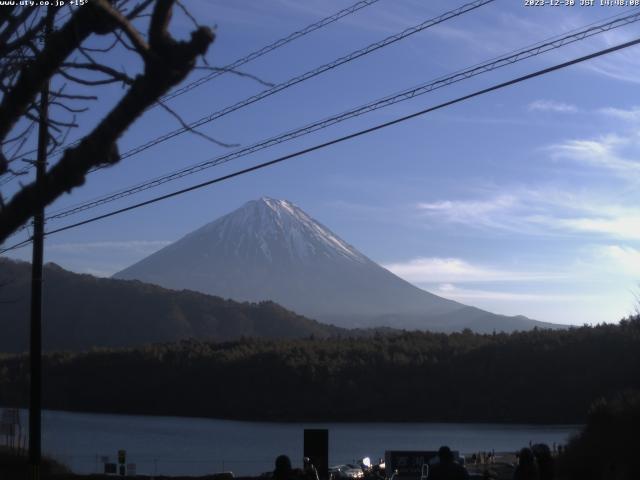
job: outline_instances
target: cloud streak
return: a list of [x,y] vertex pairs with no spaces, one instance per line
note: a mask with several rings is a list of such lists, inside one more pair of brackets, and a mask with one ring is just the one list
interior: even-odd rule
[[640,240],[640,208],[618,203],[611,203],[605,198],[589,193],[562,191],[555,189],[532,189],[518,188],[507,194],[502,194],[487,198],[468,200],[443,200],[415,205],[418,215],[428,217],[430,223],[437,221],[498,232],[506,232],[525,235],[561,235],[590,234],[602,238]]
[[640,106],[635,106],[629,109],[623,109],[612,107],[603,108],[597,111],[604,115],[620,119],[630,122],[636,123],[640,122]]
[[459,258],[418,257],[404,262],[390,263],[382,266],[402,278],[412,283],[423,284],[429,283],[484,282],[507,282],[540,281],[561,278],[556,274],[533,272],[512,271],[488,266],[473,264]]
[[617,272],[621,272],[632,277],[636,278],[640,276],[640,250],[626,245],[607,245],[598,247],[595,252],[597,260],[602,260],[610,265],[611,269]]
[[501,291],[483,290],[461,288],[452,284],[443,284],[438,286],[434,293],[449,299],[463,302],[479,300],[491,300],[505,302],[564,302],[571,301],[582,300],[586,297],[582,295],[537,294]]
[[567,103],[550,100],[540,100],[542,99],[531,102],[527,108],[530,111],[538,111],[560,113],[577,113],[579,110],[577,106]]
[[636,133],[628,136],[624,136],[617,134],[609,134],[591,139],[575,139],[552,145],[547,148],[553,160],[566,160],[603,170],[607,170],[625,177],[630,173],[635,174],[640,173],[640,162],[631,158],[640,145],[640,139]]
[[64,243],[47,245],[47,249],[55,252],[71,254],[84,254],[94,252],[102,252],[110,250],[114,251],[141,254],[150,254],[166,246],[171,243],[170,241],[158,240],[130,240],[128,241],[112,241],[90,242]]

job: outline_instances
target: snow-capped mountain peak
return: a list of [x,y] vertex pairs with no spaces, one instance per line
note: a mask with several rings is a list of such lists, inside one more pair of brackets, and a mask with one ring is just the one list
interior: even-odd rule
[[311,259],[315,257],[339,257],[362,263],[367,262],[367,258],[350,245],[291,202],[267,197],[248,202],[238,209],[192,233],[188,237],[205,237],[218,243],[233,244],[237,247],[233,253],[237,255],[253,255],[257,247],[269,260],[281,259],[282,255],[297,259]]
[[531,324],[529,320],[508,319],[437,296],[413,286],[370,260],[341,238],[291,202],[267,197],[248,202],[234,211],[210,223],[116,274],[116,278],[140,280],[176,289],[189,289],[242,301],[272,300],[303,315],[345,327],[380,326],[450,330],[468,327],[484,331],[509,330]]

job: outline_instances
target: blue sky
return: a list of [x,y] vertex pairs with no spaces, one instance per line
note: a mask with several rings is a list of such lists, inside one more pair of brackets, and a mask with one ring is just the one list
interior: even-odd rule
[[[526,315],[539,320],[577,324],[616,321],[634,311],[640,276],[640,46],[474,99],[256,173],[48,238],[45,258],[75,271],[108,276],[249,200],[265,195],[291,200],[364,253],[407,280],[434,293],[498,313]],[[619,7],[525,7],[521,1],[500,0],[422,32],[206,125],[202,131],[223,141],[245,145],[583,26],[630,10]],[[442,13],[465,2],[412,0],[383,0],[244,66],[243,70],[275,84]],[[151,191],[50,225],[56,227],[204,180],[388,120],[550,65],[634,38],[639,28],[634,24],[428,94],[157,188]],[[185,0],[186,4],[202,24],[217,25],[217,38],[208,55],[210,64],[221,66],[353,3],[340,0],[235,0]],[[90,176],[87,184],[57,201],[51,212],[230,151],[188,133]],[[226,74],[170,103],[189,122],[265,89],[259,82]],[[120,141],[121,152],[179,126],[166,112],[156,108],[146,114]],[[89,128],[121,93],[120,87],[104,88],[99,104],[83,118],[81,130]],[[180,37],[192,27],[186,18],[176,14],[173,31]],[[127,69],[136,70],[136,59],[118,58]],[[29,259],[28,248],[11,253],[16,258]]]

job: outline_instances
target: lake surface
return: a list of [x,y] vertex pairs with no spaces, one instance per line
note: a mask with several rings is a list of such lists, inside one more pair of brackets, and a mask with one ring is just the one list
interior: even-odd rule
[[[43,451],[67,465],[76,473],[96,473],[102,470],[102,457],[108,456],[111,461],[116,461],[119,448],[127,450],[127,462],[136,464],[137,474],[198,475],[223,471],[232,471],[237,475],[252,475],[272,470],[275,457],[283,453],[290,456],[295,466],[301,466],[304,428],[329,428],[330,464],[350,463],[367,455],[374,459],[384,456],[385,450],[436,450],[444,444],[463,453],[479,451],[514,451],[530,443],[565,444],[570,435],[578,431],[580,427],[573,425],[557,426],[484,424],[400,423],[282,423],[248,422],[193,418],[113,415],[44,411],[43,416]],[[25,426],[27,414],[23,410],[22,417]]]

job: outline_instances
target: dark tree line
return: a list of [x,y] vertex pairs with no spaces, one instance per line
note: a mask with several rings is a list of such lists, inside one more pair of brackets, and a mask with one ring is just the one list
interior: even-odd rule
[[[468,331],[446,335],[420,332],[377,334],[369,338],[340,338],[272,341],[247,339],[230,343],[182,342],[119,350],[95,350],[86,354],[56,353],[45,357],[44,401],[46,408],[100,412],[160,414],[262,420],[411,421],[518,422],[569,423],[583,422],[590,404],[599,397],[630,388],[640,388],[640,319],[632,318],[615,325],[483,335]],[[23,356],[5,356],[0,362],[0,404],[25,404],[27,396],[27,359]]]
[[[46,319],[43,326],[43,347],[45,351],[73,350],[82,351],[94,346],[113,348],[174,341],[186,338],[204,338],[215,342],[235,340],[243,336],[263,338],[302,338],[310,336],[325,337],[348,331],[300,316],[272,302],[251,303],[234,301],[187,290],[178,291],[136,281],[109,279],[71,273],[51,263],[44,266],[44,282],[43,303]],[[31,264],[0,258],[0,352],[19,353],[28,351]]]
[[588,414],[587,422],[581,433],[572,439],[559,460],[559,477],[568,480],[634,480],[640,478],[640,464],[637,459],[638,435],[640,428],[640,391],[625,390],[608,397],[600,398],[593,403]]

